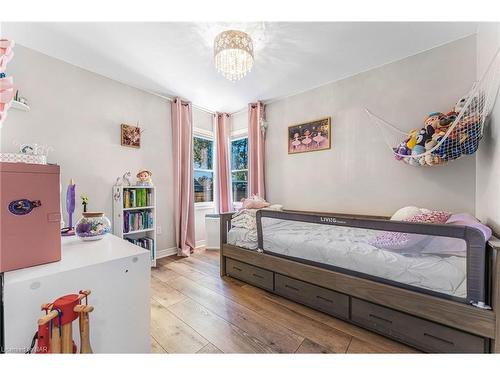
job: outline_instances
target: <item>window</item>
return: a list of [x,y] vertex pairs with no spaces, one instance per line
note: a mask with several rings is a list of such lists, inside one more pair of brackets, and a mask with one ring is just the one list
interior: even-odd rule
[[247,198],[248,172],[248,137],[231,140],[231,172],[232,190],[233,202],[239,202],[243,198]]
[[213,159],[213,153],[214,149],[213,144],[213,140],[206,138],[195,136],[193,138],[193,159],[194,181],[194,189],[195,203],[206,202],[214,202],[214,182]]

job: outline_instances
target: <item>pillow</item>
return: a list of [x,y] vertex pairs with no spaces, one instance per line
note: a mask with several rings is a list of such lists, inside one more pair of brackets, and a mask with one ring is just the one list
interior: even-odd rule
[[[458,238],[442,237],[435,237],[422,251],[423,254],[430,254],[466,257],[466,241]],[[479,229],[483,234],[486,242],[491,237],[492,233],[491,229],[483,224],[475,217],[467,213],[452,214],[446,222],[446,224],[455,225],[461,225],[473,227]]]
[[446,223],[446,224],[450,224],[461,225],[472,227],[480,230],[483,234],[486,242],[490,239],[492,235],[492,230],[487,226],[481,223],[478,219],[471,215],[467,213],[461,213],[459,214],[455,214],[450,216]]
[[[376,247],[392,250],[421,250],[426,244],[431,237],[426,235],[412,233],[394,232],[386,231],[377,236],[370,244]],[[430,211],[427,213],[419,213],[407,219],[401,221],[412,222],[441,224],[445,224],[448,219],[451,215],[451,213],[443,211]]]
[[255,195],[249,198],[245,198],[241,199],[242,205],[241,209],[259,209],[264,208],[270,206],[270,203],[267,202],[263,199]]
[[410,218],[418,214],[432,212],[429,210],[424,208],[420,208],[413,206],[408,206],[400,209],[395,212],[392,216],[390,220],[399,221],[405,221]]
[[414,216],[404,221],[413,222],[427,223],[440,224],[445,224],[450,217],[451,217],[451,213],[450,212],[442,211],[430,211],[426,213],[421,213]]
[[400,221],[404,221],[416,215],[421,213],[419,208],[414,206],[408,206],[399,209],[393,214],[390,220]]

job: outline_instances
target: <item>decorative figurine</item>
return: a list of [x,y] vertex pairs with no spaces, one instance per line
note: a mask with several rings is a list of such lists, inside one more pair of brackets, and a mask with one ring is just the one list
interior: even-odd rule
[[130,186],[132,185],[130,181],[131,174],[130,170],[123,175],[122,180],[123,186]]
[[138,172],[136,176],[138,180],[137,181],[137,185],[142,186],[151,186],[153,185],[152,180],[151,178],[152,174],[150,171],[143,169]]
[[87,213],[87,207],[89,200],[88,196],[85,194],[81,194],[80,198],[82,199],[83,212]]

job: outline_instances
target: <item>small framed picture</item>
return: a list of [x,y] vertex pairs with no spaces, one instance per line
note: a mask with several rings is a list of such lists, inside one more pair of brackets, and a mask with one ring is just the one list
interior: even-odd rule
[[141,131],[139,127],[125,124],[121,124],[121,145],[123,146],[136,148],[140,148],[141,144]]
[[302,124],[292,125],[288,127],[288,153],[291,154],[315,151],[327,150],[331,148],[331,117],[321,119],[307,122]]

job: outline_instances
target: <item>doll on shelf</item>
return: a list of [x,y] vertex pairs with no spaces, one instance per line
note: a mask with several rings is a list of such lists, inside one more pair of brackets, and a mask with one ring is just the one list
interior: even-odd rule
[[143,169],[138,172],[136,176],[138,180],[137,181],[137,185],[142,186],[152,186],[153,184],[152,180],[151,178],[152,174],[150,171]]

